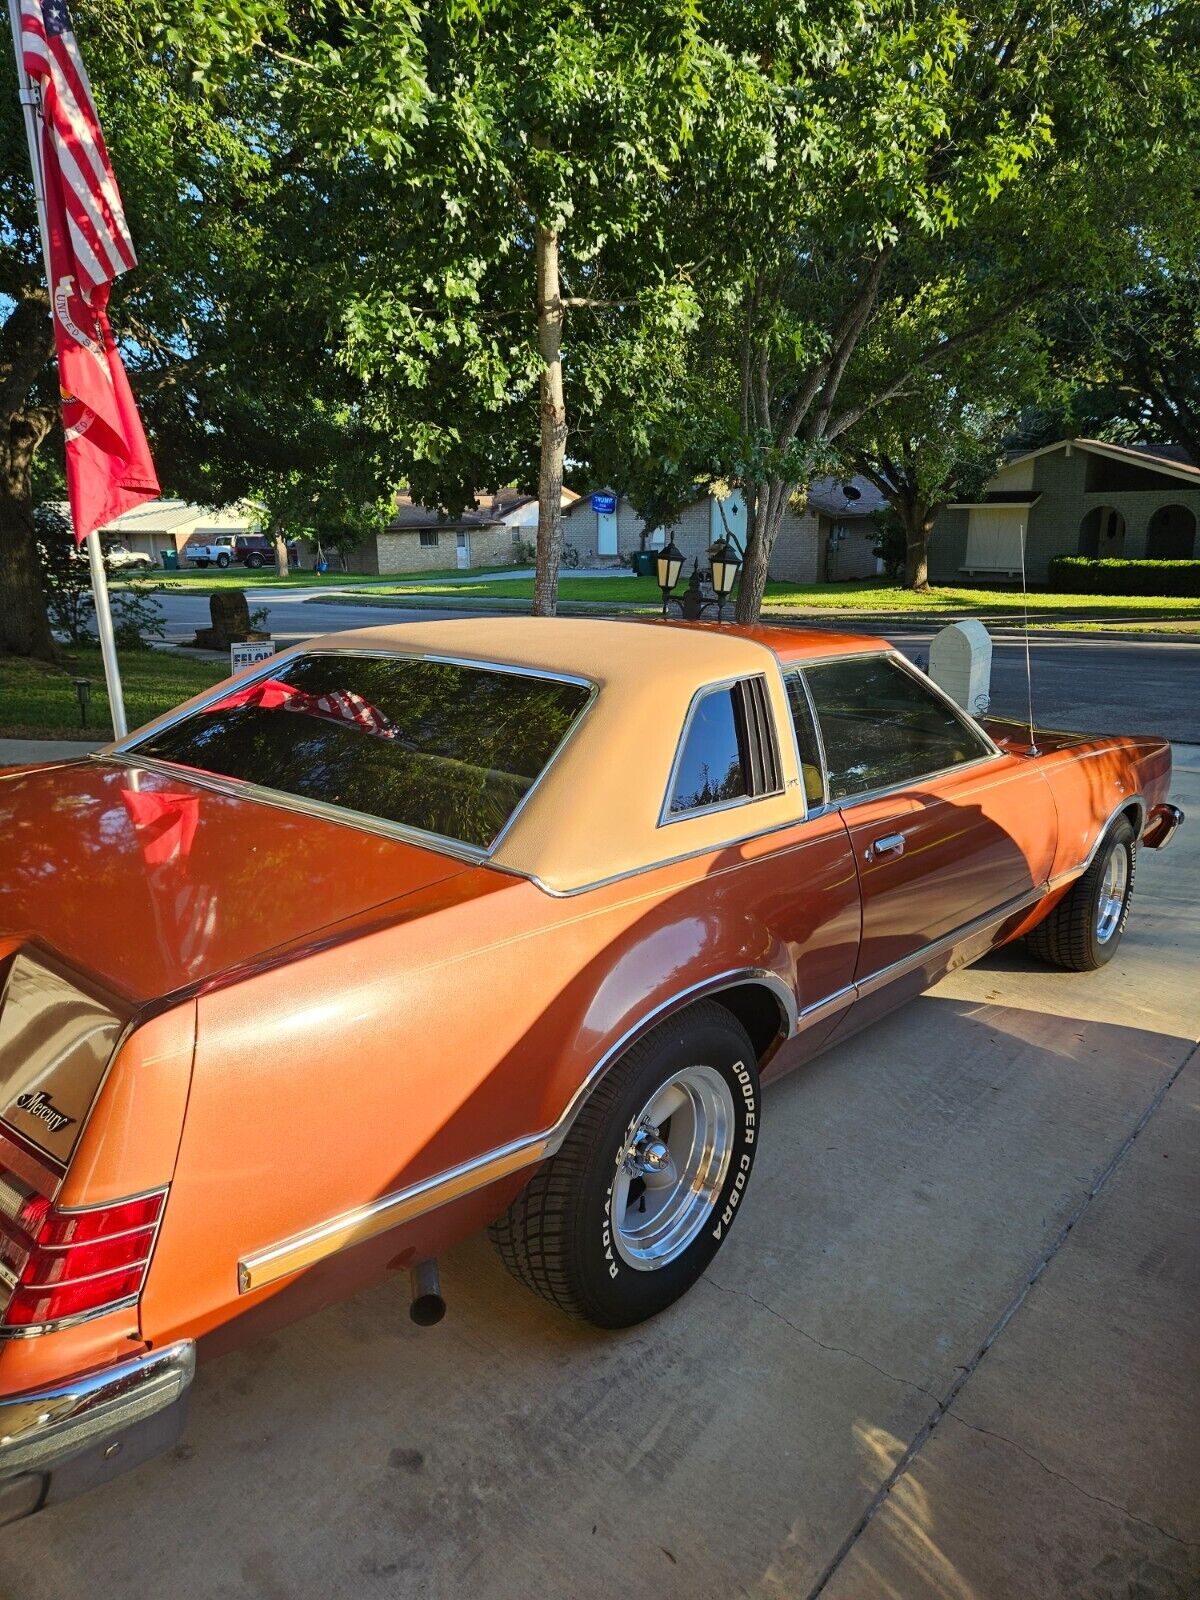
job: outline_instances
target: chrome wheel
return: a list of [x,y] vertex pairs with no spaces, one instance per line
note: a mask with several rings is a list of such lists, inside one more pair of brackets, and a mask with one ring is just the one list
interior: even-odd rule
[[712,1067],[691,1065],[665,1082],[630,1126],[610,1191],[609,1209],[615,1246],[622,1259],[637,1270],[653,1271],[679,1258],[699,1233],[715,1207],[727,1175],[735,1134],[733,1095],[724,1077]]
[[1112,851],[1106,864],[1099,888],[1096,917],[1096,938],[1099,944],[1107,943],[1116,931],[1120,923],[1129,880],[1129,859],[1127,850],[1119,844]]

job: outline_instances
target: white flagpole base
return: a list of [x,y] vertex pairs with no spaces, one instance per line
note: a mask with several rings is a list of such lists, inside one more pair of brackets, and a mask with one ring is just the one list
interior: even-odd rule
[[92,532],[86,538],[96,618],[111,716],[115,737],[122,740],[128,733],[109,598],[105,566],[98,533]]

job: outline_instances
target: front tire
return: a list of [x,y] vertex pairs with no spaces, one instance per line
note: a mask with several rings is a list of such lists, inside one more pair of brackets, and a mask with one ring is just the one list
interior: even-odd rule
[[226,554],[221,554],[216,559],[216,563],[219,568],[226,569],[230,564],[230,557]]
[[633,1046],[602,1079],[576,1118],[563,1143],[489,1231],[507,1269],[521,1282],[566,1313],[605,1328],[628,1327],[657,1314],[678,1299],[705,1271],[733,1222],[751,1174],[760,1122],[760,1089],[753,1046],[741,1024],[720,1004],[706,1000],[666,1021]]
[[1111,961],[1126,927],[1136,868],[1136,848],[1134,828],[1124,815],[1112,825],[1093,862],[1044,921],[1036,926],[1027,937],[1028,949],[1041,960],[1065,970],[1079,972],[1097,970]]

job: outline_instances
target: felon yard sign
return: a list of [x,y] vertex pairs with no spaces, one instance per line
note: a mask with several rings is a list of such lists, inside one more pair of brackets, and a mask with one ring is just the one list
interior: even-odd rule
[[234,675],[248,667],[270,658],[276,652],[273,640],[259,641],[235,642],[230,645],[231,663],[231,674]]
[[610,493],[592,493],[591,498],[591,507],[597,514],[610,514],[615,513],[617,504],[617,495]]

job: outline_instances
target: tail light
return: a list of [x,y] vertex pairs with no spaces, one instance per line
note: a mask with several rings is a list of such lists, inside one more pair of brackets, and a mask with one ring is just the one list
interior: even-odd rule
[[0,1317],[0,1328],[33,1328],[102,1311],[137,1298],[143,1287],[165,1199],[165,1192],[83,1210],[56,1210],[47,1198],[26,1189],[9,1175],[0,1178],[0,1279],[12,1293]]

